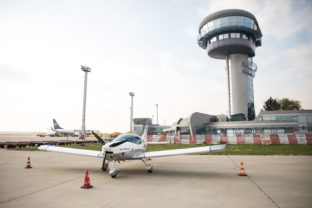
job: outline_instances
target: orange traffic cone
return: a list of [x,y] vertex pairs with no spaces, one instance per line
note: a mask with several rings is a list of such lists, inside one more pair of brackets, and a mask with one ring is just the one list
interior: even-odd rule
[[30,157],[28,155],[27,166],[26,164],[25,169],[33,168],[32,167],[30,163]]
[[88,170],[87,168],[85,175],[83,187],[82,185],[81,188],[88,189],[93,188],[92,184],[91,186],[90,183],[90,179],[88,175]]
[[240,169],[240,173],[237,175],[242,176],[247,176],[247,175],[244,170],[243,162],[241,162]]

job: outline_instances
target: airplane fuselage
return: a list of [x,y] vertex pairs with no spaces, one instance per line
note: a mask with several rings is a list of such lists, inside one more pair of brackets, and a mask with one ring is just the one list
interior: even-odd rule
[[139,136],[132,134],[125,134],[123,135],[118,137],[113,140],[113,141],[102,146],[102,152],[106,155],[106,159],[111,160],[131,160],[136,159],[138,155],[144,154],[145,151],[147,146],[146,141],[142,140]]

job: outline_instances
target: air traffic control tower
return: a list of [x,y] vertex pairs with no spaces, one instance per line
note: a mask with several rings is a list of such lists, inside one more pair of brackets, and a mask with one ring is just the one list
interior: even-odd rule
[[229,116],[238,115],[244,115],[245,119],[253,120],[255,117],[253,86],[253,80],[257,67],[255,63],[253,63],[252,59],[255,55],[255,48],[261,45],[261,40],[262,34],[256,19],[254,15],[246,11],[238,9],[229,9],[216,12],[204,18],[200,24],[199,29],[198,44],[201,48],[206,49],[209,56],[213,58],[226,60],[226,67],[228,87]]

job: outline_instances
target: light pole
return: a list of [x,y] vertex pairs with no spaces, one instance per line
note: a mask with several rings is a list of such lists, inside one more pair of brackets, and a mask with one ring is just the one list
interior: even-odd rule
[[91,72],[91,68],[90,68],[87,66],[82,66],[81,64],[81,70],[85,72],[84,84],[84,88],[83,103],[82,121],[82,134],[80,138],[83,139],[85,139],[85,124],[86,108],[86,104],[87,88],[87,82],[88,72]]
[[131,100],[130,115],[130,131],[133,132],[133,98],[135,95],[135,93],[131,92],[129,92],[130,97],[131,95]]
[[156,104],[156,124],[158,124],[158,104]]

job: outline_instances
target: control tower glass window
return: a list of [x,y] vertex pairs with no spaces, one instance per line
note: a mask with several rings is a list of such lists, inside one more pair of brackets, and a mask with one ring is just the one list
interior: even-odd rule
[[257,30],[257,27],[255,23],[251,18],[242,16],[232,16],[228,17],[224,17],[213,20],[209,22],[202,27],[200,32],[202,36],[209,32],[213,30],[221,27],[234,26],[241,26],[255,30]]

